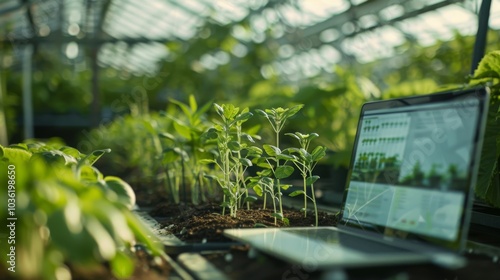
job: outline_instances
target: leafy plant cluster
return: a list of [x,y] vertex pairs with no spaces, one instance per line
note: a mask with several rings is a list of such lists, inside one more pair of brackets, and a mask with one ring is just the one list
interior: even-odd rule
[[[204,163],[214,165],[219,175],[210,174],[205,176],[217,181],[223,191],[223,214],[225,208],[229,208],[231,216],[236,217],[237,210],[244,204],[249,208],[249,203],[257,201],[257,197],[250,195],[248,190],[252,189],[256,195],[263,197],[263,208],[266,208],[267,200],[271,200],[275,222],[279,219],[287,225],[288,221],[283,212],[283,192],[292,186],[281,181],[290,177],[297,167],[303,179],[303,189],[292,192],[290,196],[304,195],[304,215],[307,215],[307,200],[310,199],[313,203],[316,219],[316,225],[318,224],[316,203],[314,195],[314,183],[319,177],[312,174],[313,169],[320,159],[324,157],[326,148],[319,146],[310,151],[309,147],[312,140],[319,136],[315,134],[303,134],[299,132],[286,134],[299,141],[299,146],[282,149],[280,145],[280,137],[287,120],[299,112],[304,105],[298,105],[288,108],[281,107],[255,111],[260,117],[266,119],[275,133],[274,143],[260,146],[256,142],[260,137],[244,132],[242,125],[255,115],[246,108],[241,110],[232,104],[214,105],[220,120],[214,121],[214,127],[209,129],[205,135],[208,140],[215,143],[214,159],[205,160]],[[261,168],[248,175],[247,169],[253,166]],[[308,196],[307,186],[312,190]]]
[[[213,192],[214,187],[209,180],[203,177],[204,166],[199,164],[199,160],[207,157],[201,135],[209,126],[205,113],[209,108],[209,104],[199,108],[195,98],[191,96],[186,104],[172,99],[169,106],[163,112],[144,112],[133,115],[125,115],[106,125],[92,131],[89,138],[101,140],[96,142],[95,148],[110,147],[115,153],[98,164],[111,173],[122,176],[133,186],[136,192],[160,199],[167,199],[174,203],[199,203],[209,200]],[[159,201],[140,201],[144,203],[153,203]]]
[[484,84],[488,84],[491,90],[489,108],[481,158],[478,179],[475,191],[476,196],[491,205],[500,208],[500,116],[500,51],[492,51],[483,58],[470,81],[470,85]]
[[[0,210],[0,218],[5,221],[9,218],[16,218],[15,227],[16,237],[6,246],[2,246],[1,258],[4,267],[10,259],[5,250],[15,245],[16,273],[23,278],[32,279],[53,279],[70,276],[69,267],[78,267],[91,270],[107,262],[115,276],[121,278],[130,277],[134,269],[132,253],[137,242],[144,244],[156,255],[163,254],[162,248],[153,241],[150,233],[130,210],[135,205],[135,194],[129,185],[119,177],[105,176],[94,166],[95,162],[110,150],[96,150],[88,154],[83,154],[75,148],[62,145],[30,141],[5,147],[0,146],[1,184],[10,188],[0,192],[0,200],[10,202],[10,208],[4,207]],[[2,236],[9,236],[5,228],[1,228]]]
[[[311,150],[311,140],[318,138],[318,134],[283,133],[283,129],[289,120],[302,109],[303,105],[298,105],[287,108],[280,107],[252,112],[247,108],[241,109],[231,104],[220,105],[209,103],[199,106],[194,96],[190,96],[186,103],[171,99],[169,106],[160,114],[146,114],[133,117],[127,115],[100,129],[102,144],[118,150],[118,157],[113,160],[126,168],[128,175],[134,177],[129,180],[136,190],[149,188],[152,193],[156,192],[155,186],[159,185],[172,203],[202,203],[215,200],[222,200],[223,215],[227,209],[231,216],[236,216],[238,209],[245,207],[249,209],[251,203],[256,201],[258,196],[262,196],[265,209],[271,201],[275,219],[287,222],[283,214],[282,193],[292,186],[281,182],[297,170],[303,180],[303,188],[299,191],[291,192],[292,196],[304,195],[304,215],[307,215],[307,201],[311,199],[315,208],[314,183],[319,177],[313,175],[312,171],[316,165],[325,155],[326,148],[321,145]],[[267,125],[273,133],[270,137],[271,142],[260,144],[261,138],[259,134]],[[290,136],[288,143],[298,142],[296,147],[281,148],[283,136]],[[146,181],[150,184],[136,184]],[[213,105],[215,113],[210,111]]]

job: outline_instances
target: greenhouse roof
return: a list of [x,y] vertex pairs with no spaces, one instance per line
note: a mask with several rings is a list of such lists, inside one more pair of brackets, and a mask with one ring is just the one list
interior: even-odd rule
[[[334,65],[340,63],[364,63],[398,55],[398,47],[407,42],[416,42],[424,46],[451,39],[457,32],[463,35],[473,35],[477,30],[477,15],[481,1],[435,0],[267,0],[186,0],[182,1],[170,0],[111,0],[107,1],[89,0],[7,0],[0,2],[0,35],[3,39],[3,44],[11,44],[16,47],[28,42],[43,44],[61,43],[62,54],[69,60],[75,60],[84,55],[84,49],[99,46],[98,62],[102,66],[109,66],[136,74],[151,74],[157,71],[158,62],[169,58],[169,51],[165,43],[175,41],[183,42],[199,36],[203,36],[201,27],[208,23],[232,26],[232,34],[240,43],[235,45],[231,53],[218,52],[200,57],[200,64],[207,69],[213,69],[219,63],[227,63],[231,56],[244,56],[247,42],[278,44],[278,60],[264,68],[263,74],[270,72],[291,76],[298,75],[312,76],[321,71],[332,71]],[[490,28],[500,30],[500,1],[494,0],[491,7]],[[19,53],[15,51],[13,57],[3,56],[3,67],[16,63]],[[249,25],[240,24],[245,20]]]

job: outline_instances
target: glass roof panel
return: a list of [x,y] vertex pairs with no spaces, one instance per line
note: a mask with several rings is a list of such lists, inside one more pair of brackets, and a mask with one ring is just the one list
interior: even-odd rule
[[[268,74],[285,73],[297,77],[301,75],[312,75],[320,71],[329,71],[336,64],[345,59],[363,63],[395,55],[395,49],[411,37],[424,46],[440,40],[450,40],[456,31],[466,35],[474,34],[477,29],[476,14],[481,0],[394,0],[390,1],[376,0],[238,0],[224,1],[202,0],[151,0],[147,1],[123,0],[94,1],[90,0],[5,0],[0,2],[0,34],[5,40],[28,39],[36,36],[42,37],[51,45],[59,35],[57,30],[62,30],[65,43],[77,40],[81,50],[95,36],[109,44],[102,45],[99,57],[101,65],[112,65],[117,68],[124,67],[135,73],[156,69],[157,62],[166,58],[169,52],[163,43],[173,41],[186,41],[198,35],[204,23],[234,24],[231,34],[237,39],[232,50],[234,56],[243,57],[249,52],[247,45],[253,42],[268,44],[270,49],[276,49],[276,63],[270,63],[264,72]],[[198,58],[208,70],[227,60],[223,54],[216,56],[213,50],[207,50],[207,55]],[[494,0],[491,7],[490,28],[500,29],[500,0]],[[32,24],[27,14],[28,8],[32,15]]]
[[500,29],[500,1],[496,0],[498,1],[492,1],[489,24],[492,29],[496,30]]

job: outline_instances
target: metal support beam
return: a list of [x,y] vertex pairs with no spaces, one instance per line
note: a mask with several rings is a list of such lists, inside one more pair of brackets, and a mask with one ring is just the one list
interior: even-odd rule
[[31,4],[29,3],[34,1],[30,0],[23,0],[22,2],[14,5],[8,6],[4,8],[0,9],[0,16],[11,13],[23,8],[28,4]]
[[5,114],[6,105],[5,104],[6,91],[5,83],[6,85],[5,76],[5,71],[0,70],[0,145],[6,146],[8,145],[7,124]]
[[480,9],[478,17],[478,29],[476,35],[476,39],[474,47],[473,54],[471,69],[471,74],[473,75],[475,70],[476,70],[479,63],[483,57],[485,52],[487,40],[487,36],[489,25],[489,20],[491,4],[491,0],[483,0]]
[[22,85],[23,107],[23,113],[24,139],[30,139],[34,137],[33,118],[32,93],[32,67],[33,45],[26,45],[23,50],[22,77],[23,81]]

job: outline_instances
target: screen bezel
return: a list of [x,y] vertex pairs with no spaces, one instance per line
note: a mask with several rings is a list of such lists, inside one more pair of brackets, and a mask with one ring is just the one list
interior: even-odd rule
[[[464,192],[465,196],[463,204],[463,209],[458,228],[458,234],[454,240],[448,240],[410,232],[406,232],[410,238],[404,239],[418,244],[422,244],[445,248],[455,251],[463,250],[467,237],[474,194],[473,190],[476,182],[479,167],[480,157],[486,121],[487,112],[489,103],[489,89],[486,87],[475,87],[466,89],[450,90],[431,94],[386,100],[365,103],[361,109],[356,135],[353,148],[341,207],[339,224],[346,229],[351,228],[359,233],[360,230],[369,232],[373,235],[378,235],[382,238],[388,237],[383,233],[387,227],[379,226],[375,226],[372,228],[367,228],[344,218],[344,212],[346,204],[350,181],[353,174],[355,157],[358,146],[363,117],[370,111],[394,108],[408,108],[408,110],[417,105],[434,104],[448,102],[465,101],[473,98],[478,101],[477,104],[478,111],[477,126],[473,140],[473,149],[469,169],[472,172],[468,172],[467,183],[468,190]],[[391,239],[403,239],[395,236],[390,236]]]

